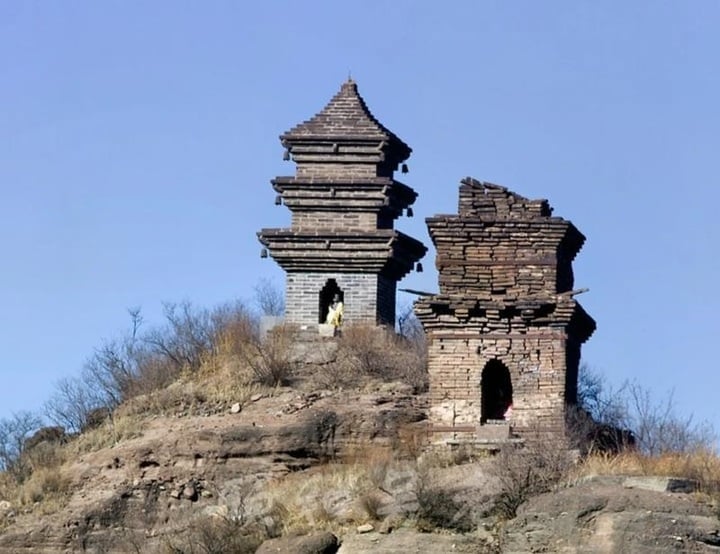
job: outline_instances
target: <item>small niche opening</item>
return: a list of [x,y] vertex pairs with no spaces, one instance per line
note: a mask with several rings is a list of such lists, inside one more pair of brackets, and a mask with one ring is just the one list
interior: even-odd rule
[[512,394],[512,385],[509,370],[500,360],[493,359],[486,364],[482,372],[481,379],[481,423],[485,423],[489,420],[505,420],[513,403]]
[[328,315],[329,309],[336,294],[339,298],[340,302],[344,302],[344,292],[339,287],[335,279],[332,278],[327,280],[319,295],[319,319],[318,323],[325,323]]

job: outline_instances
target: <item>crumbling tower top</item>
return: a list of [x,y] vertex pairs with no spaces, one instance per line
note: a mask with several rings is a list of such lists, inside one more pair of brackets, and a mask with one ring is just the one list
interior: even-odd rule
[[572,262],[586,239],[569,220],[552,216],[552,209],[546,199],[530,200],[501,186],[467,177],[460,182],[458,215],[438,215],[427,219],[428,229],[438,252],[436,262],[440,275],[440,293],[480,298],[516,298],[531,295],[552,295],[571,291],[574,285]]

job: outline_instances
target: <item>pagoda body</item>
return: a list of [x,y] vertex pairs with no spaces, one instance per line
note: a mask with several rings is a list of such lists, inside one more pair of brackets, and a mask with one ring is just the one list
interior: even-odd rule
[[296,162],[296,176],[276,178],[271,182],[280,202],[293,212],[290,228],[264,229],[257,235],[271,256],[286,272],[286,322],[309,326],[324,322],[333,296],[338,295],[344,304],[344,319],[348,322],[395,324],[396,285],[426,252],[426,247],[420,242],[394,229],[394,222],[415,200],[417,195],[413,189],[393,179],[394,172],[410,156],[411,148],[376,120],[359,94],[355,82],[348,80],[323,110],[310,119],[294,127],[280,137],[288,158]]
[[574,298],[572,262],[586,238],[568,221],[551,215],[552,210],[546,200],[529,200],[502,187],[467,178],[460,183],[458,215],[439,215],[426,220],[437,254],[440,293],[417,301],[414,309],[429,338],[430,420],[436,441],[458,440],[503,441],[515,437],[564,436],[566,409],[576,403],[580,347],[594,331],[595,323]]

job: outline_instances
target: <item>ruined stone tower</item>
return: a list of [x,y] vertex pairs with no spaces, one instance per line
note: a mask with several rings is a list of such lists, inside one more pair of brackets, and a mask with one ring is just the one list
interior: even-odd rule
[[586,238],[568,221],[551,215],[552,210],[546,200],[529,200],[502,187],[466,178],[460,184],[458,215],[440,215],[426,219],[429,231],[437,250],[436,266],[439,272],[439,294],[417,301],[415,310],[429,338],[430,418],[433,439],[439,442],[449,440],[495,441],[538,433],[564,436],[566,408],[576,402],[577,376],[581,345],[595,330],[595,322],[574,299],[572,262]]
[[376,120],[359,94],[355,82],[348,80],[324,108],[312,118],[296,126],[280,137],[288,159],[292,159],[297,165],[295,177],[278,177],[271,182],[278,195],[276,202],[286,205],[292,212],[292,227],[283,229],[264,229],[258,234],[260,241],[286,273],[286,322],[310,326],[323,322],[335,294],[344,302],[345,321],[395,324],[396,284],[426,252],[426,247],[420,242],[394,229],[394,221],[417,199],[416,191],[393,178],[394,173],[409,156],[412,150],[400,139]]

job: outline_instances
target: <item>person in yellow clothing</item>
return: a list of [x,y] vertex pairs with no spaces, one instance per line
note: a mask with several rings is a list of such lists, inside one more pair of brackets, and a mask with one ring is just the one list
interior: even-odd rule
[[340,299],[340,295],[335,294],[332,302],[329,308],[328,313],[326,319],[326,323],[332,325],[335,329],[335,334],[339,334],[338,333],[343,321],[343,303]]

